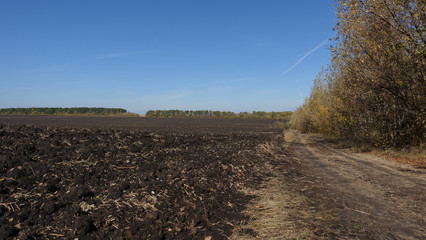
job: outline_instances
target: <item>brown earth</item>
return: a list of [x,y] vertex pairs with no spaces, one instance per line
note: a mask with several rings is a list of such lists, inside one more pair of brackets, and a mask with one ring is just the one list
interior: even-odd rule
[[234,225],[247,218],[241,211],[252,197],[239,191],[242,186],[257,186],[267,173],[255,169],[271,159],[259,147],[266,143],[280,145],[280,129],[270,128],[273,122],[252,120],[170,119],[83,117],[41,117],[24,116],[20,117],[0,117],[0,239],[209,239],[226,239],[231,234]]
[[201,118],[160,118],[138,117],[122,117],[100,116],[85,116],[37,115],[32,115],[28,116],[22,115],[0,115],[0,123],[18,125],[38,125],[54,127],[68,127],[89,128],[91,129],[96,128],[129,129],[133,130],[137,129],[141,130],[170,131],[182,130],[187,131],[211,131],[215,132],[223,130],[226,131],[263,131],[272,125],[277,121],[271,120],[247,119],[223,119]]
[[426,189],[425,170],[388,162],[379,158],[342,149],[319,138],[298,134],[285,142],[281,130],[273,127],[275,121],[232,119],[165,119],[109,117],[16,116],[0,116],[0,239],[233,239],[425,239]]

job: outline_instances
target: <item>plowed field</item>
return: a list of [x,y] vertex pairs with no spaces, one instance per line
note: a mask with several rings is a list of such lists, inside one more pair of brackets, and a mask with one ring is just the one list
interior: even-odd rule
[[246,120],[117,118],[96,117],[0,117],[0,239],[205,239],[226,239],[231,235],[233,227],[248,218],[242,214],[243,208],[253,196],[240,192],[242,186],[256,186],[266,173],[259,167],[274,158],[263,150],[265,145],[282,144],[279,137],[281,130],[272,128],[272,121]]

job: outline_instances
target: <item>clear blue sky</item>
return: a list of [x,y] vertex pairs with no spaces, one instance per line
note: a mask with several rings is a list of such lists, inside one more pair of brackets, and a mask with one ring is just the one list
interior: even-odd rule
[[151,109],[182,109],[195,110],[200,109],[240,111],[276,111],[293,110],[302,103],[309,92],[316,74],[329,63],[329,44],[328,39],[332,37],[335,18],[331,1],[305,0],[292,1],[288,0],[221,0],[209,1],[205,0],[111,1],[65,1],[49,0],[38,1],[29,0],[25,1],[0,1],[0,108],[15,107],[74,107],[83,106],[106,107],[121,107],[133,112],[142,113]]

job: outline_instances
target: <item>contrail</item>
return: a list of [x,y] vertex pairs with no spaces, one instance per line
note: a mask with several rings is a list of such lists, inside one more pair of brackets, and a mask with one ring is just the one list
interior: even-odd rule
[[312,54],[328,42],[330,40],[326,40],[322,42],[314,48],[310,50],[301,57],[298,61],[285,71],[282,74],[283,77],[285,75],[292,70],[298,65],[307,57]]
[[129,56],[138,55],[149,53],[149,51],[136,51],[132,52],[124,52],[109,54],[98,56],[94,58],[96,59],[109,59],[113,58]]
[[212,84],[217,84],[230,83],[239,82],[252,80],[256,78],[257,77],[245,77],[241,78],[238,78],[229,80],[225,80],[212,82]]

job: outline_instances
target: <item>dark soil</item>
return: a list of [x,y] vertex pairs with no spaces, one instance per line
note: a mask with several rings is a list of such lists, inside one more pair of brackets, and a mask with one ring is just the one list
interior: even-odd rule
[[225,119],[203,118],[160,118],[138,117],[121,117],[99,116],[74,116],[48,115],[44,116],[38,115],[15,115],[0,115],[0,123],[18,125],[40,125],[54,127],[61,127],[98,128],[129,129],[152,130],[165,132],[172,131],[181,130],[193,132],[194,131],[213,132],[224,131],[228,132],[243,131],[243,132],[270,131],[270,127],[278,120],[254,119]]
[[168,120],[139,118],[63,117],[0,117],[0,239],[203,239],[211,235],[213,239],[225,239],[232,234],[233,226],[248,218],[240,212],[253,196],[245,195],[239,191],[241,185],[255,186],[260,183],[264,174],[254,168],[272,160],[267,155],[263,156],[256,153],[256,147],[267,142],[282,143],[278,136],[281,130],[271,128],[272,121],[238,120]]

